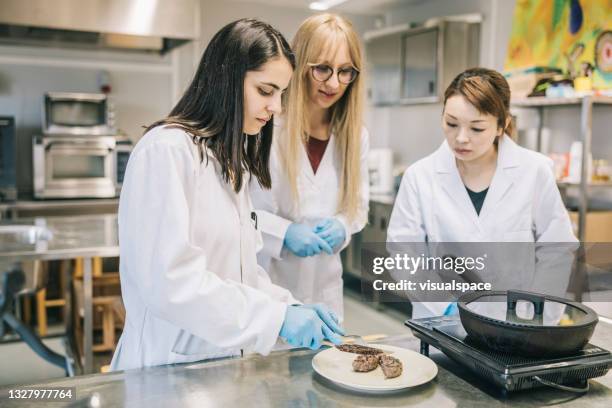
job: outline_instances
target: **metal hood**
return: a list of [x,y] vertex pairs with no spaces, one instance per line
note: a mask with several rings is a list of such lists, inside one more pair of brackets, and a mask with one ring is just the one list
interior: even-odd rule
[[163,53],[188,41],[199,37],[199,26],[200,0],[15,0],[2,0],[0,7],[0,42],[4,43],[40,46],[58,46],[62,47],[127,49],[137,51],[159,52]]

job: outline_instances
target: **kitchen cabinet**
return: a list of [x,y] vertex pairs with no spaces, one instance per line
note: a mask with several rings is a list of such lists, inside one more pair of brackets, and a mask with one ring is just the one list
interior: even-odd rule
[[382,36],[377,37],[375,36],[366,41],[366,52],[367,60],[370,64],[369,70],[370,74],[370,86],[368,90],[368,97],[375,105],[388,105],[398,103],[400,99],[401,79],[401,52],[402,36],[401,32],[397,32]]
[[417,28],[407,24],[368,32],[364,34],[367,61],[369,65],[370,81],[368,96],[371,103],[378,106],[406,104],[435,103],[439,101],[446,87],[458,73],[470,67],[479,65],[480,15],[470,15],[453,18],[432,19]]
[[354,234],[349,245],[342,253],[343,271],[357,278],[362,279],[361,266],[361,252],[363,243],[386,243],[386,234],[393,206],[393,196],[383,196],[380,200],[370,201],[370,206],[368,216],[368,222],[361,232]]
[[380,243],[386,243],[387,230],[393,207],[392,203],[381,202],[377,201],[370,201],[370,211],[368,217],[368,223],[363,231],[363,242]]
[[438,79],[437,75],[438,67],[438,38],[440,34],[440,27],[432,27],[404,35],[402,46],[402,79],[401,100],[407,101],[412,100],[419,100],[423,98],[436,97],[438,85]]

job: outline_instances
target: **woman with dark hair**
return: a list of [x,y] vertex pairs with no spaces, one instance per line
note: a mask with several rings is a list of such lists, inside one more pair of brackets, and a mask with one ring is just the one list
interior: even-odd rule
[[124,330],[112,362],[112,369],[125,369],[240,355],[245,352],[270,353],[279,336],[295,346],[318,348],[325,337],[338,343],[342,330],[325,307],[318,305],[299,305],[288,291],[272,284],[267,275],[257,264],[256,251],[262,244],[246,186],[251,176],[264,187],[270,187],[268,164],[272,135],[272,116],[281,111],[281,94],[288,86],[295,64],[294,56],[283,36],[269,25],[252,19],[242,19],[227,25],[214,36],[205,51],[192,83],[168,117],[149,126],[130,157],[120,199],[119,212],[120,270],[123,300],[127,311]]
[[[472,68],[458,75],[445,91],[442,124],[445,140],[437,151],[409,167],[404,174],[387,231],[387,243],[452,242],[511,242],[576,243],[569,217],[556,184],[552,161],[544,155],[519,146],[511,139],[512,125],[510,114],[510,89],[504,77],[496,71],[483,68]],[[456,304],[445,302],[416,302],[413,306],[413,318],[456,313]]]

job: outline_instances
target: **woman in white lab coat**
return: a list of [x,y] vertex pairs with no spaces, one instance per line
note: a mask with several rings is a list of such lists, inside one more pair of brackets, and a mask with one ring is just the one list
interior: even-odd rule
[[349,243],[351,235],[363,228],[367,220],[369,193],[367,158],[369,147],[368,133],[362,125],[363,79],[359,74],[363,67],[362,51],[358,37],[350,22],[344,18],[333,14],[322,14],[310,17],[299,27],[292,44],[297,61],[295,74],[284,99],[284,112],[281,125],[276,129],[271,160],[272,189],[268,191],[255,186],[252,190],[252,196],[264,237],[264,249],[258,258],[268,271],[273,282],[290,290],[297,299],[306,302],[321,302],[327,305],[342,319],[343,313],[343,292],[342,269],[339,251]]
[[127,312],[125,326],[112,362],[112,369],[124,369],[192,361],[252,352],[268,354],[280,336],[293,345],[318,348],[324,336],[338,342],[332,331],[341,331],[325,308],[320,306],[292,306],[298,303],[288,291],[271,283],[265,272],[257,265],[256,254],[261,238],[256,229],[250,199],[245,187],[250,176],[269,187],[270,177],[267,163],[272,135],[272,115],[281,110],[281,93],[288,85],[295,63],[290,47],[280,33],[268,25],[257,20],[243,19],[227,25],[216,34],[205,51],[193,81],[168,117],[151,125],[131,154],[121,195],[119,209],[120,271],[123,301]]
[[[576,242],[569,217],[557,188],[551,160],[545,156],[517,145],[508,135],[512,133],[509,109],[510,91],[506,80],[496,71],[475,67],[464,72],[454,79],[445,92],[442,126],[446,139],[434,153],[410,166],[404,174],[391,217],[387,233],[387,243],[449,242]],[[413,317],[448,314],[449,303],[430,302],[413,304]]]

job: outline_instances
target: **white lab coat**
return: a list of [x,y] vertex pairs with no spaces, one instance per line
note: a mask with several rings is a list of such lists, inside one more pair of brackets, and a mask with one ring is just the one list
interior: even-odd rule
[[[432,154],[410,166],[405,172],[394,206],[387,233],[387,242],[543,242],[576,242],[569,217],[561,198],[552,169],[552,161],[540,153],[523,148],[505,135],[499,144],[497,167],[479,215],[477,214],[458,171],[455,158],[446,141]],[[431,303],[414,303],[413,308],[413,318],[431,315],[441,315],[448,303],[435,302]]]
[[[364,127],[361,134],[361,153],[360,162],[361,190],[357,217],[350,223],[344,214],[338,212],[341,166],[339,155],[335,147],[335,135],[332,134],[317,171],[314,173],[304,147],[300,149],[298,168],[299,203],[294,203],[289,182],[280,160],[278,139],[286,136],[280,131],[276,133],[270,159],[272,186],[271,190],[263,190],[256,182],[251,184],[251,194],[254,206],[257,210],[258,219],[264,242],[264,248],[258,255],[259,263],[265,267],[274,283],[290,290],[295,297],[304,303],[323,303],[333,310],[339,318],[343,320],[343,293],[342,266],[339,251],[348,245],[351,235],[361,230],[366,225],[369,202],[369,183],[367,159],[369,148],[369,135]],[[346,238],[342,246],[332,255],[324,253],[310,257],[298,257],[283,248],[283,242],[288,226],[294,222],[307,224],[313,227],[321,220],[329,217],[336,217],[345,228]]]
[[186,362],[225,356],[239,355],[243,352],[269,353],[275,344],[284,319],[287,304],[297,302],[288,291],[272,284],[264,270],[256,264],[256,251],[262,240],[251,219],[251,202],[246,188],[236,195],[231,185],[222,180],[218,161],[209,153],[201,163],[197,148],[186,133],[180,130],[158,127],[145,134],[134,150],[129,161],[120,199],[119,211],[120,273],[123,299],[127,313],[125,326],[111,365],[113,370]]

